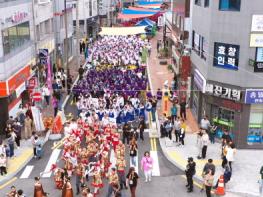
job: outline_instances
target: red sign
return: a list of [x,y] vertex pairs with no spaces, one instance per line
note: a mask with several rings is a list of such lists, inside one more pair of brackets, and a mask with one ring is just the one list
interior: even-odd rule
[[33,100],[33,101],[38,102],[40,102],[42,99],[41,93],[39,92],[35,92],[35,94],[34,92],[32,96]]
[[10,78],[9,77],[8,81],[0,82],[0,97],[5,97],[9,95],[13,92],[23,83],[30,77],[30,66],[28,65]]
[[223,107],[237,111],[241,111],[242,109],[242,105],[239,103],[235,103],[234,101],[228,100],[223,100],[222,104],[223,106]]

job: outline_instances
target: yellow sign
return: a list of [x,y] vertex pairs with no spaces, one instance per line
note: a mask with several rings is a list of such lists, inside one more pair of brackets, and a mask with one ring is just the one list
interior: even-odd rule
[[250,47],[263,47],[263,34],[251,34],[250,37]]

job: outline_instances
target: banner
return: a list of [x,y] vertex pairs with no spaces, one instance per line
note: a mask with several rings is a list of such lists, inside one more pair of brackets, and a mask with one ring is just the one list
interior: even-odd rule
[[47,59],[47,82],[46,82],[48,86],[48,87],[51,91],[52,87],[52,80],[51,67],[50,56],[48,56]]
[[45,129],[44,124],[42,119],[42,115],[40,111],[37,107],[32,106],[31,109],[32,114],[34,123],[35,125],[36,131],[44,131]]

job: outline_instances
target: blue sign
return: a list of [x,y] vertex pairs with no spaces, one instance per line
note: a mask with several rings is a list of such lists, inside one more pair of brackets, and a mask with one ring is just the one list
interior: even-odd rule
[[245,103],[250,104],[263,104],[263,89],[247,89],[246,92],[245,99]]
[[239,50],[240,46],[238,45],[229,44],[216,42],[214,44],[214,60],[213,64],[216,68],[217,67],[234,70],[238,70],[239,60]]

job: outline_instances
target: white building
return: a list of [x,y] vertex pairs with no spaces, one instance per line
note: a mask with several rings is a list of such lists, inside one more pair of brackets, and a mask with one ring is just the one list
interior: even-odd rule
[[[78,15],[80,27],[80,33],[81,37],[90,37],[90,36],[94,37],[98,31],[98,1],[96,0],[79,0],[78,3],[79,3],[78,10]],[[73,2],[73,23],[75,27],[76,25],[76,2]]]
[[0,3],[0,28],[1,32],[0,37],[0,110],[0,128],[4,128],[6,119],[11,115],[14,116],[23,99],[26,99],[26,95],[23,94],[26,89],[26,81],[31,77],[31,69],[35,62],[35,56],[34,37],[32,7],[32,1],[6,1]]

